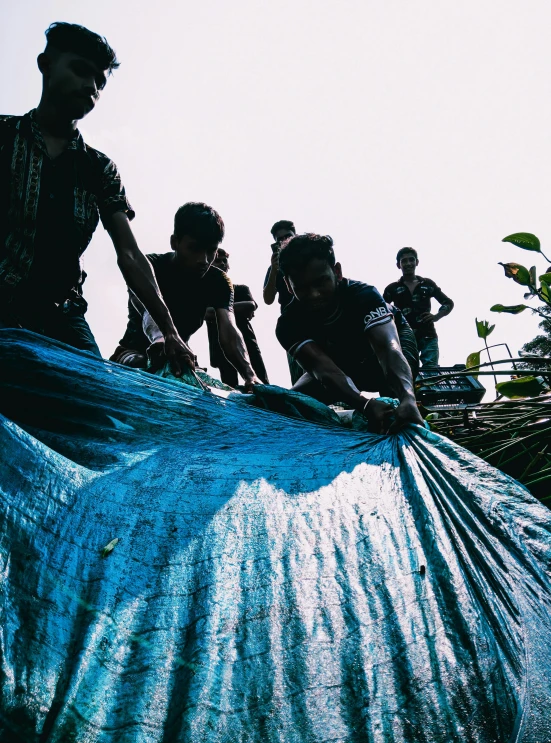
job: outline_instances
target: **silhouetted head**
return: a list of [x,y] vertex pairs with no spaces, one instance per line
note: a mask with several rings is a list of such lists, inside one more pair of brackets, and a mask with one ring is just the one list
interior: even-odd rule
[[415,274],[415,270],[419,263],[417,252],[413,247],[404,247],[399,250],[396,257],[397,267],[402,270],[403,277],[412,276]]
[[224,273],[228,273],[229,269],[229,254],[226,250],[222,248],[218,248],[214,261],[212,265],[218,268],[224,272]]
[[317,311],[325,309],[332,305],[335,299],[337,287],[342,278],[342,272],[340,264],[336,262],[332,237],[308,233],[294,236],[284,243],[280,253],[280,268],[284,276],[289,289],[299,301],[312,311]]
[[47,42],[45,50],[37,58],[38,65],[43,77],[43,86],[42,99],[53,105],[71,121],[81,119],[93,109],[106,82],[108,75],[119,66],[115,53],[104,38],[80,25],[57,22],[52,25],[45,31]]
[[218,248],[224,237],[225,229],[223,221],[219,214],[211,207],[201,202],[188,202],[177,210],[174,221],[174,232],[170,240],[172,248],[175,252],[180,266],[202,277],[206,273],[215,259]]
[[296,233],[295,227],[293,222],[288,220],[280,220],[273,225],[271,229],[271,233],[274,239],[274,241],[280,245],[286,240],[295,235]]

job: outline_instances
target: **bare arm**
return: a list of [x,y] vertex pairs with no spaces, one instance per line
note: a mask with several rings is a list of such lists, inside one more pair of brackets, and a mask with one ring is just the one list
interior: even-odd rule
[[218,308],[216,311],[216,317],[218,328],[218,333],[220,345],[226,357],[239,373],[245,381],[245,386],[249,389],[256,384],[261,384],[254,371],[251,366],[246,347],[242,336],[236,325],[233,312],[225,309]]
[[417,408],[414,391],[414,386],[410,368],[402,353],[396,327],[393,320],[374,327],[366,331],[366,335],[379,361],[389,383],[400,402],[399,406],[396,412],[396,420],[389,432],[395,432],[406,423],[415,423],[423,425],[423,420]]
[[243,317],[246,319],[251,319],[254,315],[255,310],[257,309],[257,303],[253,300],[234,302],[234,312],[237,317]]
[[330,392],[335,399],[341,400],[362,413],[366,405],[366,398],[362,396],[352,380],[343,372],[323,350],[316,342],[310,341],[302,346],[296,354],[296,359],[301,365],[306,370]]
[[263,297],[264,301],[267,305],[271,305],[275,301],[277,294],[276,280],[279,269],[279,252],[273,252],[272,255],[269,275],[263,290]]
[[159,289],[150,263],[140,250],[133,235],[127,215],[123,212],[115,212],[106,225],[116,250],[118,265],[128,286],[147,310],[160,330],[164,344],[164,352],[169,360],[176,374],[180,374],[181,364],[191,365],[192,361],[189,356],[187,347],[180,338]]

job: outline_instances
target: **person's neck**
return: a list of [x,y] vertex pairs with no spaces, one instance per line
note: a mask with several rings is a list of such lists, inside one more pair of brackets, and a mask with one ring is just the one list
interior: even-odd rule
[[417,282],[418,280],[416,273],[412,273],[414,274],[409,274],[403,275],[403,281],[407,284],[412,284]]
[[77,120],[69,120],[61,115],[58,109],[46,99],[42,98],[36,110],[36,120],[42,134],[58,139],[70,140],[74,135],[77,128]]

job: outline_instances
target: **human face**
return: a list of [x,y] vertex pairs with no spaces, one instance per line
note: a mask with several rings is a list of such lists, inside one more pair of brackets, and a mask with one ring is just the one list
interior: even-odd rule
[[213,265],[223,271],[224,273],[228,273],[229,269],[229,257],[227,253],[221,253],[219,249],[216,255]]
[[276,231],[274,235],[274,239],[276,243],[281,246],[284,241],[294,236],[295,233],[291,230],[287,228],[283,228]]
[[314,258],[302,270],[290,275],[286,278],[289,288],[300,302],[310,311],[315,312],[326,310],[334,304],[338,284],[342,277],[341,268],[338,262],[333,269],[325,260]]
[[218,243],[206,243],[195,238],[189,235],[185,235],[180,238],[172,234],[171,241],[171,247],[175,252],[178,265],[182,268],[200,278],[204,276],[214,261],[218,247]]
[[39,65],[44,76],[45,92],[50,101],[65,115],[72,120],[82,119],[93,109],[106,82],[105,72],[90,60],[77,54],[65,53],[42,54],[39,58]]
[[400,260],[399,266],[401,269],[404,277],[411,276],[415,275],[415,270],[418,264],[418,260],[413,253],[405,253]]

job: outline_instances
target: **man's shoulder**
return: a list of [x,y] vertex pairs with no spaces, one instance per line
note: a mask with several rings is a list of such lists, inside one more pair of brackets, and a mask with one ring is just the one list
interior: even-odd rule
[[0,135],[4,143],[7,137],[8,141],[12,137],[14,137],[20,126],[23,116],[19,115],[0,115]]
[[229,276],[223,271],[215,266],[211,266],[203,278],[207,286],[208,285],[217,287],[222,286],[229,286],[233,291],[233,284]]
[[352,302],[361,301],[365,299],[377,299],[381,297],[380,293],[375,286],[358,281],[349,279],[344,279],[341,285],[341,296],[347,300]]
[[391,293],[395,292],[398,288],[402,286],[401,282],[399,281],[394,281],[396,282],[392,282],[385,287],[384,293]]
[[91,146],[85,142],[84,144],[86,153],[90,160],[98,164],[98,166],[105,170],[109,168],[116,170],[116,166],[114,162],[104,153]]
[[17,124],[23,117],[20,115],[0,115],[0,126],[11,126],[15,128]]

